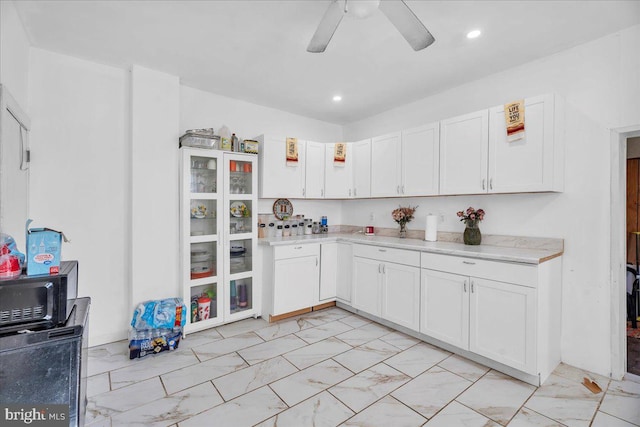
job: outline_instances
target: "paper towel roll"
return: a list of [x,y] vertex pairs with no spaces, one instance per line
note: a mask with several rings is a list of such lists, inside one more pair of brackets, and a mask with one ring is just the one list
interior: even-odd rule
[[437,216],[430,214],[426,216],[425,239],[427,241],[437,241]]

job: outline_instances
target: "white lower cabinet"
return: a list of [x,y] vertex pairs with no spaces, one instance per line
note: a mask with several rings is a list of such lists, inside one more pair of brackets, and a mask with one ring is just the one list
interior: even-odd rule
[[460,275],[426,269],[422,269],[421,288],[421,315],[420,332],[464,349],[468,349],[469,322],[468,277]]
[[385,262],[382,266],[382,275],[381,300],[382,304],[381,311],[381,317],[387,320],[414,330],[419,330],[420,301],[420,269],[417,267]]
[[[420,280],[419,257],[418,252],[361,245],[354,245],[353,270],[353,291],[352,306],[357,309],[414,330],[419,330],[420,301]],[[398,259],[410,265],[398,263]]]
[[476,278],[471,278],[471,289],[469,307],[470,330],[469,337],[469,350],[480,355],[528,373],[536,374],[536,333],[535,329],[536,317],[536,289],[528,287]]
[[381,263],[377,260],[358,257],[354,255],[353,262],[353,285],[352,306],[357,309],[379,317],[381,312],[380,303],[381,269]]
[[265,271],[270,272],[270,277],[265,277],[269,282],[270,293],[266,297],[264,302],[266,314],[276,316],[312,307],[318,300],[320,272],[320,244],[314,244],[274,247],[272,259],[266,258],[264,264]]
[[422,269],[422,305],[420,332],[445,342],[531,374],[535,374],[535,289],[523,286],[444,272]]
[[351,303],[352,285],[351,277],[352,273],[351,265],[352,261],[352,247],[351,243],[334,242],[321,244],[321,267],[320,280],[319,303],[323,303],[337,299],[346,303]]

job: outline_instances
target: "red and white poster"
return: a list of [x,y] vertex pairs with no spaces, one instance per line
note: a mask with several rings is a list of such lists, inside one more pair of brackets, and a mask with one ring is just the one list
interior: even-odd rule
[[289,136],[286,140],[286,164],[289,166],[298,166],[298,142],[297,138],[289,138]]
[[515,102],[504,104],[507,137],[507,141],[511,142],[525,138],[525,113],[524,100],[515,101]]
[[334,165],[337,166],[344,166],[346,158],[346,144],[344,143],[335,143],[334,148]]

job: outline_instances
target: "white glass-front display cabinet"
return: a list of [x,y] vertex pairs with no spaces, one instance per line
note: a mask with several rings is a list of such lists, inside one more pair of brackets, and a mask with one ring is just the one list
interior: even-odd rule
[[257,237],[257,192],[257,156],[253,155],[187,147],[181,149],[181,198],[180,202],[182,286],[184,302],[190,310],[184,332],[186,334],[218,325],[227,322],[258,315],[258,304],[254,299],[256,283],[252,255],[256,253]]
[[224,192],[225,218],[225,246],[226,250],[224,264],[224,284],[227,297],[225,301],[225,316],[230,320],[235,320],[246,317],[258,312],[256,299],[258,294],[255,290],[255,286],[257,274],[254,270],[254,255],[257,251],[257,156],[237,153],[225,153],[224,160],[224,178],[225,188]]

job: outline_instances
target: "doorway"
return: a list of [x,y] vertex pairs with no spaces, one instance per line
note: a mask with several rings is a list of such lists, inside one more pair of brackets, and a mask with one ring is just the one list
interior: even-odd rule
[[627,245],[626,256],[627,266],[626,299],[627,308],[626,313],[626,372],[640,376],[640,328],[638,328],[638,318],[640,314],[640,252],[640,205],[640,137],[627,138],[626,145],[626,207]]
[[[611,363],[611,378],[618,380],[628,376],[640,381],[640,376],[627,371],[627,260],[629,255],[627,245],[629,241],[627,230],[627,145],[629,139],[640,137],[640,124],[614,129],[610,131],[610,239],[610,275],[611,285],[610,289]],[[640,219],[637,225],[640,229]]]

